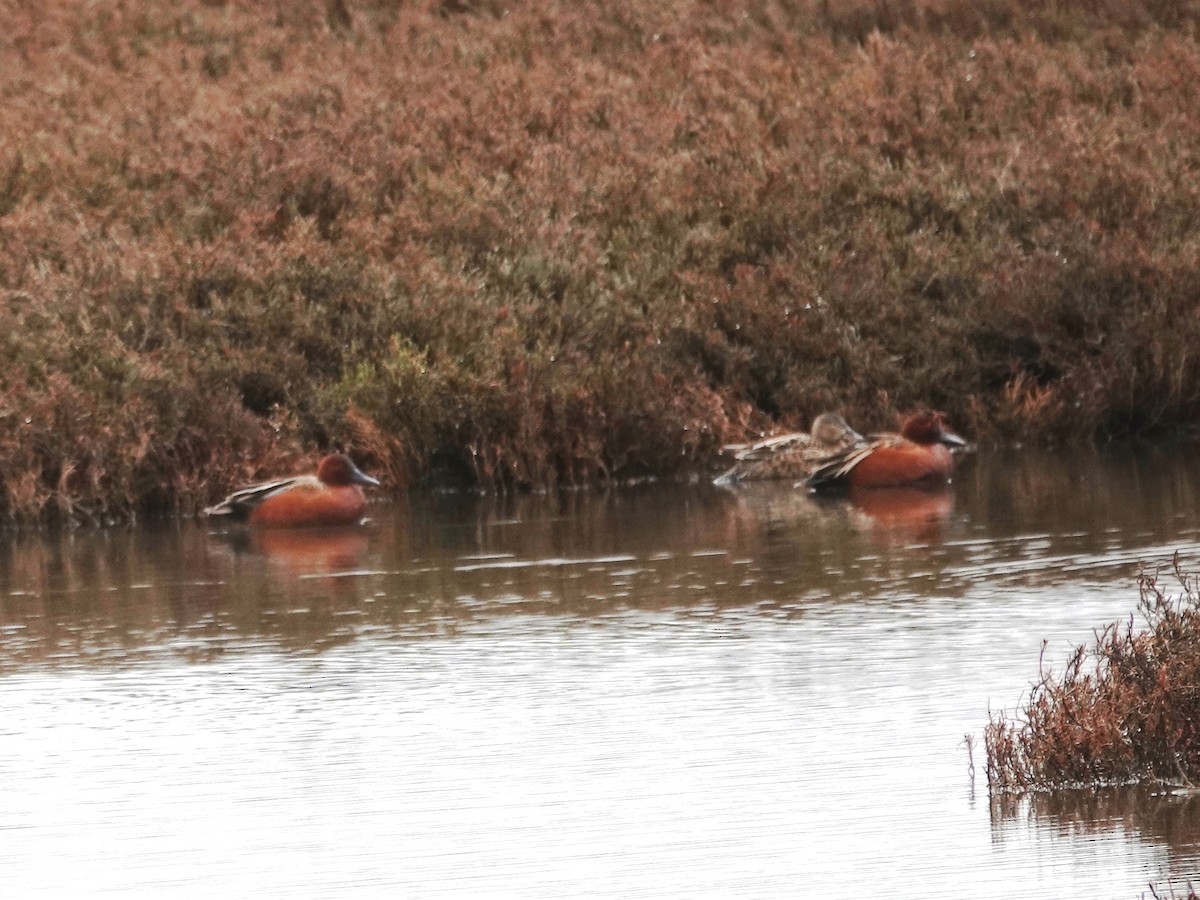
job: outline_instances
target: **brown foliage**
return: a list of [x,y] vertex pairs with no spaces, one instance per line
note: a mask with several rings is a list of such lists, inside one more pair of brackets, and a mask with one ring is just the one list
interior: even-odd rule
[[1173,571],[1183,593],[1168,597],[1155,574],[1142,573],[1138,580],[1144,629],[1135,629],[1134,618],[1110,625],[1097,635],[1093,647],[1079,646],[1059,675],[1044,671],[1017,718],[1002,712],[993,716],[985,733],[989,786],[1000,791],[1090,785],[1151,779],[1190,785],[1200,780],[1200,581],[1183,573],[1177,556]]
[[840,3],[758,0],[736,6],[688,0],[649,4],[343,0],[306,5],[210,0],[105,4],[5,4],[0,88],[0,520],[46,516],[100,519],[150,509],[192,509],[252,473],[320,446],[359,442],[398,483],[444,465],[484,484],[519,486],[680,472],[710,460],[719,445],[774,424],[800,426],[825,407],[839,407],[864,429],[885,424],[896,409],[932,403],[981,437],[1119,435],[1192,423],[1200,409],[1197,104],[1200,100],[1199,4],[1177,0],[1067,4],[966,0]]

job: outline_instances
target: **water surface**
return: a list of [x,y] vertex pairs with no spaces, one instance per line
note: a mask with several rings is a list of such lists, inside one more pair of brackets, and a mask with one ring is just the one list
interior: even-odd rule
[[[990,801],[983,773],[981,735],[990,709],[1014,707],[1037,674],[1039,654],[1055,665],[1097,628],[1135,609],[1137,568],[1200,562],[1200,480],[1195,452],[991,454],[967,460],[947,493],[893,494],[819,503],[786,485],[755,485],[733,492],[699,483],[504,499],[425,494],[374,506],[364,529],[255,535],[191,521],[7,540],[0,552],[0,869],[14,896],[183,896],[794,897],[821,896],[1129,898],[1200,872],[1200,807],[1144,788]],[[973,778],[964,735],[976,735]]]

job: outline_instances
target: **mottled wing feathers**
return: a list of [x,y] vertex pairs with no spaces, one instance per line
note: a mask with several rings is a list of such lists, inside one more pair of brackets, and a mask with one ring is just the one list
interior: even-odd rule
[[909,443],[897,434],[886,434],[877,436],[867,444],[851,447],[825,458],[812,472],[807,481],[809,487],[818,487],[836,484],[847,478],[851,471],[880,448],[899,448]]
[[839,454],[862,444],[862,437],[846,426],[843,432],[830,441],[817,440],[810,434],[802,432],[787,433],[767,438],[748,445],[736,445],[726,449],[735,453],[733,465],[715,480],[719,484],[730,484],[750,480],[782,479],[797,480],[808,478],[813,469],[834,454]]
[[779,454],[806,448],[813,442],[809,434],[802,432],[793,432],[770,437],[748,445],[734,445],[724,448],[726,452],[732,452],[736,461],[753,461],[771,458]]
[[205,510],[205,515],[212,516],[228,515],[237,518],[245,518],[257,507],[269,498],[290,490],[311,490],[321,488],[321,483],[313,476],[295,476],[249,486],[235,491],[220,503]]

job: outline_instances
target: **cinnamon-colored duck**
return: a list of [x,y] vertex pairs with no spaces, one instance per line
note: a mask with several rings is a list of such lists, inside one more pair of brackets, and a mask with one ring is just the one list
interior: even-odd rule
[[227,516],[254,526],[287,527],[349,525],[362,520],[366,507],[366,499],[361,486],[379,486],[378,480],[364,473],[346,455],[338,453],[322,458],[315,475],[300,475],[254,485],[237,490],[220,503],[203,511],[207,516]]
[[948,429],[942,413],[925,410],[909,416],[903,424],[899,434],[882,435],[861,446],[848,449],[822,462],[808,478],[808,485],[816,489],[840,486],[857,488],[896,487],[936,484],[947,481],[955,468],[951,448],[966,447],[966,441]]

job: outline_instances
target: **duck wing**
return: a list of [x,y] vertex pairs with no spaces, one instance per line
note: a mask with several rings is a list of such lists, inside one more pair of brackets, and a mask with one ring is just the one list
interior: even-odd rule
[[320,486],[314,476],[294,476],[242,488],[232,493],[221,502],[204,510],[203,514],[207,516],[229,516],[239,519],[248,517],[251,512],[269,498],[293,489]]
[[721,485],[733,484],[741,481],[785,477],[796,477],[797,466],[807,472],[806,458],[811,455],[811,449],[814,443],[810,435],[802,431],[777,435],[746,445],[732,445],[722,448],[725,452],[734,454],[734,463],[728,470],[716,478],[714,483]]
[[822,459],[807,480],[807,485],[812,488],[826,487],[840,484],[854,468],[879,449],[887,447],[892,448],[908,445],[908,441],[898,434],[875,435],[869,443],[852,445]]
[[812,443],[812,438],[809,434],[802,432],[794,432],[772,436],[747,445],[730,445],[723,450],[734,453],[734,458],[739,461],[751,461],[771,458],[777,455],[806,447]]

